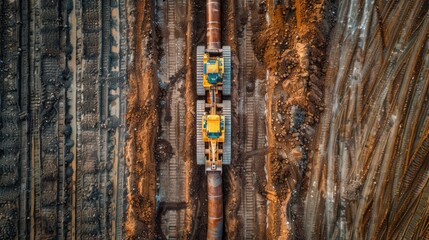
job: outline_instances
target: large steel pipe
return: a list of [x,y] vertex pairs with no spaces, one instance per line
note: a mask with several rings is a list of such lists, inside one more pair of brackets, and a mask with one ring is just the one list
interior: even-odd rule
[[[222,239],[223,229],[223,205],[222,182],[222,175],[220,171],[207,171],[208,195],[208,216],[207,239],[213,240]],[[206,40],[207,50],[217,50],[221,49],[221,26],[220,19],[221,11],[220,0],[207,0],[206,9]]]
[[220,0],[207,0],[206,9],[206,35],[207,49],[210,50],[217,50],[221,48],[221,27],[220,18],[221,12]]
[[220,171],[207,171],[208,193],[208,220],[207,239],[213,240],[218,239],[222,239],[223,227],[223,205],[222,182],[222,175]]

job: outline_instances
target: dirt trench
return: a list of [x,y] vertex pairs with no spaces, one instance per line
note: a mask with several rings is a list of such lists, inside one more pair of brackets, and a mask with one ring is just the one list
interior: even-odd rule
[[[315,49],[325,46],[324,38],[331,26],[327,26],[324,34],[316,28],[322,24],[322,4],[315,6],[314,16],[300,19],[300,30],[290,21],[286,24],[286,20],[296,21],[295,6],[286,4],[275,6],[256,1],[246,5],[228,1],[222,7],[225,18],[222,29],[224,44],[232,47],[233,57],[233,110],[233,125],[237,126],[233,139],[233,145],[238,151],[233,156],[233,165],[225,167],[224,177],[225,205],[225,237],[232,239],[244,237],[277,237],[288,236],[291,227],[286,225],[286,207],[291,195],[292,190],[297,189],[302,185],[307,157],[308,136],[318,119],[321,109],[320,102],[322,85],[316,76],[321,76],[321,63],[324,57],[323,51]],[[189,1],[186,4],[186,14],[175,11],[176,21],[180,21],[179,14],[187,19],[187,25],[175,25],[186,31],[184,55],[185,59],[170,56],[171,49],[167,39],[172,32],[160,33],[159,42],[165,42],[162,61],[183,61],[183,71],[173,72],[176,80],[170,83],[158,101],[166,101],[167,105],[150,105],[154,107],[159,106],[162,113],[157,119],[149,117],[150,121],[158,121],[158,138],[165,139],[170,128],[170,121],[176,119],[171,97],[177,87],[180,91],[184,91],[183,105],[186,111],[183,122],[184,134],[177,136],[185,142],[194,141],[195,128],[193,107],[195,103],[194,86],[194,69],[195,59],[193,55],[196,45],[204,44],[204,21],[205,9],[203,4]],[[164,208],[156,213],[152,211],[148,216],[152,221],[146,220],[146,224],[156,224],[156,236],[164,238],[169,236],[184,237],[204,237],[206,200],[204,174],[195,163],[194,150],[191,146],[169,142],[177,150],[161,161],[168,161],[175,156],[183,160],[184,171],[183,182],[178,182],[181,190],[168,193],[163,197],[163,183],[159,181],[161,188],[149,194],[161,194],[161,206],[180,206],[170,200],[169,194],[184,194],[185,214],[172,225],[165,222],[167,214],[182,214],[180,208]],[[264,133],[258,128],[250,129],[245,125],[257,123],[262,116],[250,108],[247,112],[247,105],[252,106],[254,101],[260,101],[251,94],[255,87],[264,94],[265,85],[262,81],[266,77],[262,66],[269,70],[267,86],[268,99],[278,99],[278,101],[267,102],[267,106],[273,106],[273,113],[267,113],[267,128],[268,148],[264,149]],[[253,63],[261,65],[257,74],[258,82],[254,83],[249,79]],[[161,14],[159,19],[151,19],[159,22],[159,26],[171,26],[170,18]],[[263,171],[264,157],[254,157],[267,152],[268,182]],[[162,163],[155,163],[157,175],[172,174],[165,171]],[[272,202],[268,211],[268,230],[265,229],[265,215],[267,198]],[[154,9],[169,13],[171,6],[159,3],[159,7]],[[280,113],[285,121],[272,121],[270,117]],[[298,209],[294,208],[293,215],[287,216],[299,222],[301,217],[296,217]],[[282,135],[271,133],[277,128],[283,129]],[[153,162],[148,162],[144,169],[153,169]],[[267,14],[273,19],[268,25],[265,21]],[[155,150],[155,156],[166,155],[161,151]],[[318,19],[318,22],[308,23],[308,19]],[[310,85],[313,90],[302,92]],[[285,152],[293,152],[292,156],[285,156]],[[252,175],[256,175],[258,180],[250,180]],[[245,68],[241,66],[241,62],[248,62]],[[299,197],[295,195],[292,199],[297,202]],[[151,141],[149,146],[159,145]],[[174,36],[181,38],[177,31]],[[195,232],[196,227],[202,231]],[[302,38],[294,38],[298,34]],[[246,44],[238,43],[245,40]],[[298,237],[303,235],[296,232]],[[130,79],[134,78],[131,72]],[[314,45],[304,44],[309,42]],[[283,80],[283,84],[277,83]]]
[[[241,199],[241,181],[239,177],[241,172],[240,165],[240,154],[237,150],[236,154],[232,154],[232,166],[224,166],[223,182],[224,186],[223,192],[226,193],[224,199],[224,224],[225,228],[224,230],[226,239],[236,239],[244,236],[239,229],[243,227],[243,220],[238,215],[239,207]],[[237,12],[237,5],[235,1],[226,1],[222,7],[222,29],[222,41],[224,45],[231,46],[232,62],[232,71],[231,75],[232,89],[233,89],[231,97],[232,107],[232,126],[238,126],[238,106],[237,102],[239,94],[236,90],[238,87],[238,69],[239,61],[237,57],[238,50],[236,37],[237,27],[236,28],[237,20],[236,16]],[[232,137],[232,149],[237,149],[240,144],[239,136],[241,129],[238,127],[234,129]]]

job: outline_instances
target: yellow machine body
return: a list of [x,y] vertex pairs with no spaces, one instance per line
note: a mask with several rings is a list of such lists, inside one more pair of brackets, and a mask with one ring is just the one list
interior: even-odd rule
[[217,115],[204,115],[202,118],[202,127],[203,141],[206,142],[216,141],[217,142],[224,142],[225,129],[224,125],[225,121],[225,116]]
[[203,83],[203,87],[205,88],[209,88],[214,85],[218,85],[221,86],[224,72],[224,61],[223,57],[219,56],[211,56],[209,52],[204,54],[203,62],[204,66]]
[[206,153],[208,157],[206,160],[206,167],[208,167],[212,170],[221,171],[222,167],[222,160],[221,156],[223,152],[223,149],[219,148],[218,144],[224,142],[225,132],[225,116],[212,114],[214,115],[204,115],[202,118],[202,128],[203,142],[207,143],[208,148],[206,148]]

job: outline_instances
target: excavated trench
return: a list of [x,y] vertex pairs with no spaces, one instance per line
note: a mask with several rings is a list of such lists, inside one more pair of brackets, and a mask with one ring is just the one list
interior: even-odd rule
[[[332,97],[332,93],[354,82],[368,79],[370,75],[358,72],[369,68],[364,65],[376,61],[373,56],[366,62],[361,59],[366,56],[360,49],[367,48],[368,42],[380,41],[381,48],[387,49],[395,44],[388,28],[394,22],[390,16],[398,6],[367,2],[338,3],[331,1],[247,1],[243,2],[227,1],[222,4],[222,44],[231,46],[233,54],[232,84],[233,88],[232,101],[234,133],[233,138],[234,155],[232,165],[224,167],[224,228],[225,238],[289,238],[357,237],[358,225],[347,226],[353,216],[364,210],[365,203],[361,201],[361,208],[348,208],[355,199],[364,196],[347,186],[362,186],[363,182],[343,173],[349,169],[356,169],[349,159],[355,161],[363,155],[335,155],[325,154],[335,142],[326,142],[327,136],[355,136],[355,141],[360,141],[358,135],[351,135],[353,127],[347,121],[341,128],[339,120],[331,120],[333,111],[338,106],[361,103],[356,105],[359,112],[371,111],[373,105],[362,105],[368,97],[363,89],[368,89],[370,83],[359,83],[360,89],[350,101],[345,98]],[[161,199],[156,212],[152,209],[152,223],[154,234],[161,238],[175,237],[204,238],[207,219],[206,188],[204,172],[196,165],[193,146],[180,142],[193,142],[195,134],[194,110],[195,102],[195,46],[204,44],[204,32],[205,6],[199,2],[188,1],[177,5],[157,2],[154,17],[158,17],[156,26],[159,30],[161,60],[156,64],[170,76],[157,78],[161,85],[161,95],[158,99],[158,131],[155,152],[158,178],[157,198]],[[177,180],[176,190],[163,190],[167,183],[162,176],[170,177],[176,172],[171,169],[166,170],[165,165],[179,163],[177,173],[183,173],[183,177]],[[416,17],[415,22],[409,22],[407,26],[420,26],[423,36],[426,29],[424,17]],[[378,228],[383,230],[373,230],[366,236],[387,236],[388,229]],[[172,35],[183,43],[185,48],[171,46]],[[174,142],[167,136],[179,128],[183,130]],[[425,134],[415,139],[423,147],[425,143]],[[423,37],[410,43],[422,45],[427,40]],[[427,6],[421,2],[420,16],[427,12]],[[333,176],[332,170],[337,168],[342,171],[340,176]],[[184,197],[178,202],[171,197],[180,193]],[[358,115],[354,118],[359,124],[366,115]],[[420,67],[422,74],[422,86],[427,73]],[[389,81],[394,76],[406,70],[401,70],[389,75]],[[423,190],[419,194],[420,203],[425,200]],[[362,151],[354,145],[353,149],[357,154]],[[174,71],[168,63],[177,64]],[[402,178],[397,174],[395,185]],[[349,139],[341,148],[351,144]],[[351,93],[347,89],[341,96]],[[387,89],[385,84],[377,88]],[[170,121],[176,121],[172,129]],[[396,143],[385,142],[385,146]],[[419,177],[413,181],[424,181]],[[338,48],[345,43],[346,47]]]
[[[323,84],[313,83],[315,91],[304,94],[303,89],[308,83],[302,79],[309,76],[309,52],[314,51],[316,47],[324,46],[324,37],[312,50],[305,42],[317,41],[310,36],[324,33],[307,33],[318,28],[316,24],[307,26],[308,30],[301,30],[303,43],[295,43],[297,28],[294,23],[285,24],[286,20],[296,21],[293,13],[294,7],[287,4],[273,5],[250,1],[245,4],[232,2],[223,3],[222,9],[223,17],[222,37],[224,44],[231,46],[234,57],[233,66],[233,123],[237,128],[233,141],[233,146],[238,149],[231,166],[225,167],[224,182],[225,200],[225,235],[232,238],[248,236],[260,237],[267,236],[287,236],[288,228],[278,223],[286,221],[284,216],[291,189],[295,188],[296,183],[292,184],[293,179],[303,174],[300,164],[305,166],[306,154],[305,150],[306,140],[304,136],[291,138],[290,134],[304,134],[304,128],[313,126],[320,111],[319,102],[309,100],[309,96],[321,99],[320,95]],[[191,146],[179,144],[181,141],[188,142],[193,140],[195,133],[192,109],[195,103],[194,85],[194,68],[195,60],[192,54],[195,46],[204,44],[204,5],[187,2],[184,7],[162,3],[153,10],[168,12],[152,15],[160,18],[156,27],[165,26],[169,31],[158,30],[160,42],[164,42],[165,49],[159,50],[165,55],[161,58],[161,64],[174,62],[182,67],[175,72],[169,69],[176,66],[164,66],[167,75],[174,76],[174,82],[170,77],[157,79],[164,86],[159,101],[160,111],[157,146],[164,141],[166,146],[173,145],[172,154],[165,154],[162,147],[156,147],[162,152],[155,152],[155,156],[168,155],[171,159],[164,159],[160,167],[157,167],[158,181],[158,197],[162,206],[172,205],[170,194],[183,194],[184,209],[176,208],[160,208],[152,219],[157,224],[157,236],[192,236],[193,223],[192,219],[200,219],[196,222],[201,226],[205,226],[206,198],[203,172],[195,165],[194,150]],[[263,95],[275,91],[268,99],[284,99],[286,94],[291,100],[280,109],[285,118],[292,118],[296,123],[283,122],[271,127],[284,130],[282,137],[270,135],[270,121],[268,121],[268,149],[265,140],[265,117],[270,119],[271,113],[264,114],[264,100]],[[177,186],[183,193],[173,190],[167,193],[163,188],[162,175],[171,175],[176,170],[166,169],[161,166],[175,158],[179,159],[177,172],[186,175],[178,179]],[[184,49],[171,48],[170,43],[173,28],[175,37],[183,40],[186,46],[192,46]],[[166,139],[169,131],[177,131],[177,126],[185,128],[183,133],[178,134],[178,142],[171,143]],[[288,91],[285,95],[278,86],[286,84],[286,77],[291,77],[298,84],[294,89],[284,88]],[[322,49],[315,63],[311,62],[311,66],[320,66],[311,74],[321,76]],[[293,152],[292,164],[284,164],[289,160],[280,158],[278,153]],[[267,173],[259,170],[264,168],[264,152],[267,152]],[[172,99],[172,95],[176,94],[174,88],[184,92],[184,95],[175,95],[178,99]],[[186,12],[173,11],[170,7],[182,7]],[[179,49],[186,59],[181,59],[171,53],[179,54]],[[285,83],[279,85],[277,75],[282,76]],[[319,19],[318,25],[322,21],[322,11],[316,12]],[[271,15],[272,23],[266,23],[266,14]],[[176,220],[171,224],[167,217],[175,216]],[[265,69],[274,73],[273,77],[267,76]],[[186,26],[180,23],[183,19],[190,20]],[[177,106],[178,110],[174,109],[173,101],[179,102]],[[171,120],[176,121],[175,128],[171,128]],[[267,208],[267,197],[273,203]],[[301,53],[301,66],[296,60]],[[268,219],[263,218],[267,209],[269,215]],[[267,220],[269,228],[267,232],[264,228]],[[180,112],[181,107],[186,110],[186,115]],[[280,59],[276,63],[267,59]],[[284,103],[276,101],[276,107]],[[294,130],[284,129],[290,125]],[[175,14],[171,23],[170,14]],[[305,19],[301,19],[301,24],[305,25]],[[183,122],[176,119],[182,116]],[[243,226],[246,232],[239,231]],[[240,18],[233,17],[240,13]],[[287,183],[282,181],[288,177]],[[294,68],[287,67],[290,63]],[[290,19],[284,19],[287,14]],[[329,25],[325,31],[329,31]],[[271,106],[271,102],[266,103]]]
[[[232,95],[233,121],[233,146],[235,150],[231,166],[226,166],[223,174],[225,215],[224,231],[226,238],[301,238],[345,236],[357,236],[342,227],[334,231],[328,223],[333,221],[334,212],[339,212],[342,218],[344,210],[336,210],[330,199],[337,199],[337,189],[344,184],[345,178],[331,176],[332,162],[322,163],[321,150],[331,110],[339,100],[331,97],[333,76],[344,74],[335,54],[355,54],[355,47],[340,53],[338,49],[339,39],[348,33],[341,27],[344,22],[353,22],[352,8],[365,10],[369,17],[357,16],[363,24],[368,23],[379,32],[382,46],[386,47],[383,17],[374,15],[390,13],[381,11],[381,6],[368,10],[368,3],[341,4],[329,1],[290,1],[286,2],[260,1],[241,2],[227,1],[222,4],[222,44],[231,46],[233,55],[232,85],[234,90]],[[180,142],[193,142],[195,137],[194,107],[195,103],[195,66],[195,46],[204,44],[204,32],[205,8],[202,3],[190,1],[181,6],[160,4],[154,8],[156,19],[160,42],[165,42],[158,51],[164,54],[155,66],[171,74],[165,88],[161,87],[161,96],[158,100],[158,141],[150,143],[155,147],[157,175],[171,177],[172,171],[184,174],[178,181],[177,189],[167,188],[168,181],[157,180],[157,198],[161,199],[156,212],[151,210],[152,223],[156,226],[155,235],[162,238],[169,237],[205,238],[207,200],[204,172],[195,163],[194,146]],[[176,157],[180,162],[177,171],[158,167],[171,162]],[[171,47],[171,30],[185,47]],[[339,209],[347,209],[349,198],[340,196]],[[179,129],[183,130],[173,143],[166,136]],[[183,194],[181,201],[172,202],[170,195]],[[174,63],[180,67],[172,71],[167,63]],[[364,30],[361,26],[359,39],[365,38]],[[358,61],[355,70],[365,68]],[[181,7],[182,11],[172,10],[171,7]],[[317,226],[315,218],[319,221],[326,225]],[[361,46],[355,40],[350,46]],[[168,102],[178,100],[180,104],[176,105]],[[347,220],[337,220],[340,226]],[[169,125],[173,118],[174,129]],[[348,81],[345,76],[339,80]],[[164,33],[163,26],[169,30]],[[375,24],[373,18],[380,22]]]
[[137,1],[134,7],[135,13],[129,21],[130,26],[133,26],[129,32],[129,42],[131,46],[135,46],[131,64],[133,67],[129,69],[129,84],[127,121],[129,133],[125,150],[127,164],[129,175],[127,180],[128,200],[127,218],[125,226],[127,237],[132,238],[150,239],[154,238],[154,224],[156,203],[155,192],[156,194],[155,161],[153,147],[156,138],[157,120],[158,114],[156,110],[158,93],[159,89],[156,77],[156,68],[158,64],[158,36],[155,27],[152,23],[155,18],[155,7],[152,1]]

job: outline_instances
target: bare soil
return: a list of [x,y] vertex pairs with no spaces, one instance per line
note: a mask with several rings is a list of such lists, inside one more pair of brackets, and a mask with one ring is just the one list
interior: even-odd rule
[[[261,0],[232,1],[222,1],[222,45],[232,46],[232,93],[233,157],[231,165],[223,167],[224,220],[224,239],[429,239],[429,41],[429,2],[424,0],[403,1]],[[48,1],[11,0],[0,3],[0,213],[0,239],[205,239],[207,230],[207,190],[205,170],[195,162],[195,52],[197,45],[205,45],[205,1],[143,0],[102,1],[70,0]]]
[[323,10],[331,7],[327,1],[296,1],[284,4],[272,5],[268,3],[260,5],[253,24],[255,52],[269,72],[267,87],[267,118],[268,130],[267,134],[269,150],[267,157],[267,169],[268,179],[266,191],[270,193],[269,200],[273,202],[268,211],[269,216],[268,235],[274,238],[289,236],[300,239],[304,237],[304,233],[299,229],[302,222],[302,211],[300,202],[304,199],[298,194],[305,186],[307,165],[311,158],[311,150],[309,150],[323,107],[321,99],[323,99],[323,65],[325,58],[326,39],[334,23],[328,12]]
[[128,202],[127,219],[125,226],[128,239],[153,239],[155,235],[155,217],[156,201],[155,197],[156,189],[156,173],[154,151],[153,152],[156,136],[156,132],[158,121],[156,108],[158,92],[158,82],[156,78],[157,54],[157,40],[156,31],[152,22],[155,17],[153,2],[141,0],[135,2],[135,15],[131,15],[129,20],[130,28],[129,34],[130,46],[133,46],[134,51],[131,64],[135,67],[130,68],[128,77],[129,81],[130,90],[128,94],[128,105],[127,120],[129,136],[127,140],[126,151],[126,159],[129,173],[128,180]]

